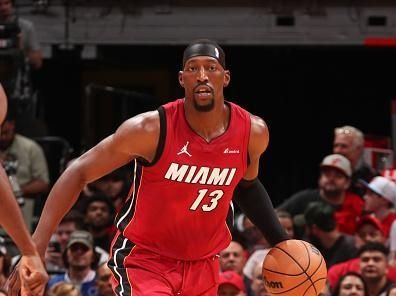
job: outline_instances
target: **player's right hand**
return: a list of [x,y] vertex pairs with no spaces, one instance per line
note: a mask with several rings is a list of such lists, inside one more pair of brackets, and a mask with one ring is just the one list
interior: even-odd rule
[[22,295],[31,296],[43,296],[48,280],[48,275],[39,255],[26,255],[22,257],[19,269],[19,274],[21,282]]
[[24,255],[21,259],[12,272],[8,280],[8,295],[11,296],[40,296],[44,295],[45,290],[48,280],[48,275],[41,260],[40,256],[36,255]]

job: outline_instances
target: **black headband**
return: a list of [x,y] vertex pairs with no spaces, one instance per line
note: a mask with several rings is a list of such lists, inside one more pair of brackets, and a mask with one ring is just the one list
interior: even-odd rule
[[189,45],[185,50],[183,56],[183,67],[188,59],[198,56],[209,56],[215,58],[222,66],[225,70],[225,56],[224,52],[220,46],[214,42],[213,42],[209,40],[199,40]]

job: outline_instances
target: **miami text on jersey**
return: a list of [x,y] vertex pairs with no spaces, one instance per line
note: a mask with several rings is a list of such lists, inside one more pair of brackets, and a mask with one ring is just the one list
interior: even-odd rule
[[195,183],[211,185],[230,185],[234,177],[236,172],[236,168],[218,168],[204,167],[206,166],[199,167],[192,165],[181,164],[175,163],[171,163],[164,177],[169,180],[186,183]]

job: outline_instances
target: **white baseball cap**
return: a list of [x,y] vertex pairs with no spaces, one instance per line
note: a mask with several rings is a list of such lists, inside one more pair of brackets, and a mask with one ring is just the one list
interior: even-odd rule
[[326,156],[322,161],[320,165],[321,169],[323,167],[328,167],[335,168],[343,172],[347,177],[351,177],[352,173],[352,170],[350,162],[347,158],[340,154],[333,154]]
[[362,181],[362,182],[365,186],[367,188],[391,202],[392,204],[396,205],[396,185],[394,182],[387,178],[380,176],[376,176],[369,183]]

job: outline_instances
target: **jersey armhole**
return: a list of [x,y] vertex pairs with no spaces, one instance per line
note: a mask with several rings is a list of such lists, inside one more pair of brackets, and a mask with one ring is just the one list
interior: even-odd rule
[[159,140],[156,152],[154,158],[152,162],[148,162],[147,160],[140,158],[138,160],[139,163],[144,166],[149,167],[155,165],[156,163],[160,158],[163,152],[165,145],[166,135],[167,125],[166,118],[166,114],[165,110],[163,106],[161,106],[156,110],[159,112],[160,124],[160,133]]

